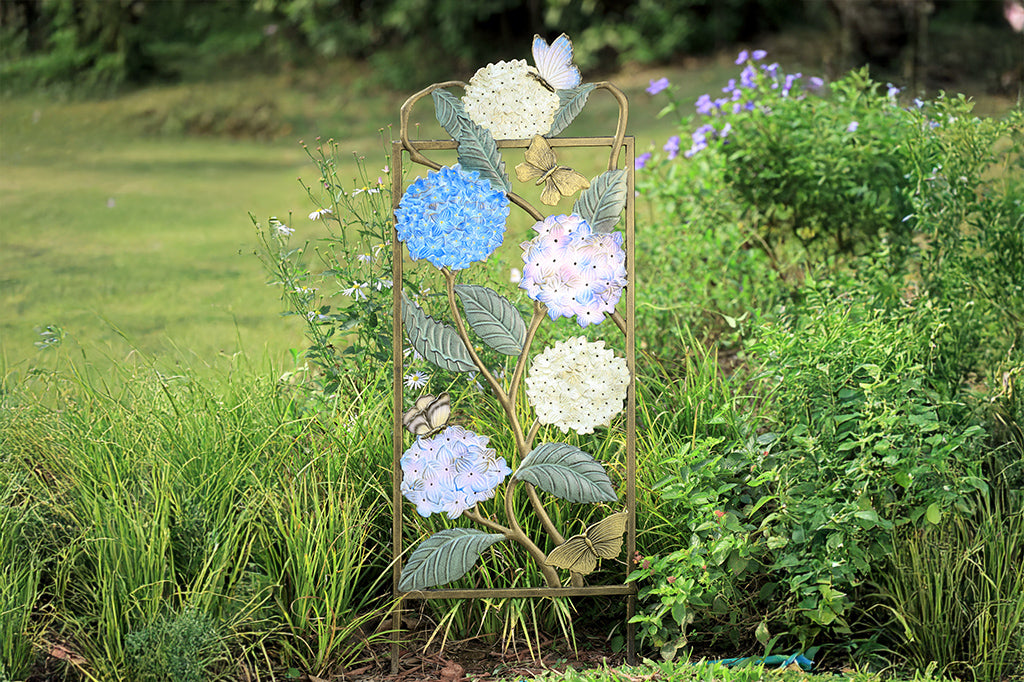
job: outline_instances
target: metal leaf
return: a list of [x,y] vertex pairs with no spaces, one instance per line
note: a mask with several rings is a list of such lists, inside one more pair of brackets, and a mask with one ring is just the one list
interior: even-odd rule
[[402,591],[415,591],[449,583],[463,577],[476,562],[483,551],[491,545],[504,539],[504,534],[489,534],[479,530],[466,528],[454,528],[441,531],[431,536],[415,549],[401,572],[398,589]]
[[475,170],[480,172],[480,176],[489,180],[494,187],[506,192],[511,191],[511,183],[505,171],[505,164],[502,159],[496,143],[489,131],[470,120],[466,118],[458,142],[458,162],[464,170]]
[[544,443],[533,450],[524,458],[514,476],[519,480],[528,482],[546,492],[571,502],[595,503],[617,501],[617,497],[604,467],[589,454],[572,445],[563,443]]
[[441,368],[458,372],[476,371],[477,369],[465,345],[455,329],[435,320],[424,313],[420,307],[408,299],[403,292],[402,299],[403,324],[411,344],[426,360]]
[[437,120],[455,141],[459,141],[462,136],[465,125],[470,119],[466,113],[461,100],[443,88],[431,92],[434,103]]
[[592,181],[590,187],[582,193],[573,208],[573,212],[587,220],[596,233],[610,233],[619,220],[626,203],[628,187],[628,175],[626,169],[618,169],[604,172]]
[[477,335],[489,346],[498,352],[507,355],[520,355],[526,337],[527,329],[518,310],[506,299],[487,287],[476,285],[457,285],[453,288],[459,296],[464,308],[467,320]]
[[596,84],[583,84],[575,88],[557,91],[560,102],[560,106],[556,113],[548,136],[555,136],[559,134],[572,122],[585,106],[589,95],[595,88]]

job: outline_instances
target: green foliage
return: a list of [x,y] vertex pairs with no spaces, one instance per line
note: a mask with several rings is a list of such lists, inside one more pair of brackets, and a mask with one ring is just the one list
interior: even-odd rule
[[[0,509],[5,520],[12,510],[22,522],[0,524],[0,551],[16,551],[25,570],[5,572],[0,589],[6,616],[0,623],[6,653],[10,642],[12,674],[29,664],[33,632],[53,621],[68,635],[73,653],[87,659],[97,676],[107,679],[208,679],[222,674],[229,660],[261,660],[260,665],[299,664],[309,671],[324,671],[359,659],[375,638],[352,634],[368,617],[380,618],[381,577],[386,575],[387,522],[380,520],[388,499],[372,481],[384,477],[390,418],[390,403],[367,397],[330,412],[326,404],[319,417],[299,417],[285,385],[253,378],[252,368],[240,361],[236,372],[219,385],[183,375],[168,378],[143,367],[120,366],[118,375],[100,375],[86,365],[35,373],[28,382],[10,385],[3,406],[4,477],[14,485]],[[367,377],[369,394],[378,395],[389,376],[383,372]],[[35,615],[38,595],[51,595],[47,617]]]
[[838,292],[812,284],[804,290],[806,301],[780,318],[780,324],[762,327],[752,349],[762,363],[779,440],[772,448],[771,465],[778,468],[778,507],[761,522],[761,532],[775,555],[771,568],[784,598],[793,600],[789,626],[806,643],[825,627],[845,632],[857,583],[891,551],[887,531],[895,526],[933,524],[952,508],[969,509],[968,493],[986,486],[980,476],[983,431],[934,370],[934,339],[945,323],[943,312],[920,300],[913,306],[897,302],[889,305],[848,281]]
[[636,182],[646,202],[638,207],[638,221],[644,221],[644,228],[637,231],[637,252],[643,255],[638,264],[637,323],[638,345],[650,356],[669,365],[692,353],[691,334],[720,342],[723,355],[735,350],[740,330],[755,322],[760,310],[769,310],[785,290],[784,275],[764,250],[755,247],[759,240],[749,223],[736,219],[734,206],[721,190],[719,160],[708,155],[694,158],[691,163],[670,165],[661,172],[637,171]]
[[[698,122],[702,124],[692,136],[693,143],[686,156],[713,155],[718,182],[726,188],[739,220],[750,222],[760,238],[758,245],[779,257],[790,243],[799,244],[817,259],[863,251],[884,236],[906,241],[908,230],[901,221],[910,211],[906,196],[910,165],[903,141],[915,119],[899,107],[893,90],[886,92],[868,78],[866,69],[855,71],[816,92],[800,74],[783,74],[777,65],[745,61],[742,71],[723,88],[726,98],[711,96],[698,103]],[[665,113],[674,112],[685,129],[693,125],[673,99]]]
[[[784,1],[727,0],[674,0],[665,4],[647,0],[631,5],[604,1],[584,3],[550,0],[526,6],[511,0],[471,3],[456,1],[388,0],[370,5],[354,0],[226,0],[199,4],[182,0],[27,0],[4,11],[1,71],[6,87],[29,87],[57,83],[108,87],[166,77],[205,75],[243,58],[280,65],[311,57],[367,59],[379,80],[392,87],[408,88],[447,78],[453,70],[469,71],[511,53],[518,58],[529,58],[529,38],[534,31],[552,39],[564,30],[576,39],[576,61],[585,67],[666,61],[677,55],[711,51],[723,43],[747,38],[753,25],[760,30],[802,18],[803,9]],[[510,32],[507,27],[527,26],[527,30]]]
[[126,651],[127,665],[134,679],[149,682],[201,682],[209,679],[209,669],[223,653],[219,643],[219,635],[213,622],[209,617],[193,608],[186,608],[177,613],[160,615],[151,623],[128,634],[126,638]]
[[974,516],[956,515],[938,527],[896,534],[897,550],[878,573],[882,602],[894,617],[886,633],[891,647],[918,671],[935,664],[944,675],[975,679],[981,682],[997,682],[1019,672],[1024,664],[1024,509],[994,495],[985,497]]
[[683,442],[677,454],[661,462],[661,471],[669,472],[655,485],[664,501],[658,512],[674,522],[683,547],[662,556],[635,557],[638,566],[628,579],[644,582],[637,595],[646,608],[632,620],[639,625],[640,637],[658,647],[663,658],[670,661],[689,642],[688,627],[696,623],[698,638],[717,643],[725,639],[730,647],[749,646],[749,638],[759,620],[757,607],[751,604],[758,585],[766,545],[756,537],[758,512],[774,498],[765,494],[776,473],[757,466],[757,442],[746,448],[736,448],[736,442],[723,446],[724,438],[698,438]]
[[[357,388],[353,378],[391,359],[391,319],[392,295],[390,159],[386,151],[379,174],[367,170],[364,157],[356,158],[358,177],[355,188],[346,189],[347,182],[339,177],[338,144],[330,139],[311,151],[303,145],[320,174],[315,186],[303,185],[317,209],[308,218],[322,223],[329,233],[311,248],[319,263],[311,263],[309,242],[299,246],[292,245],[291,236],[294,230],[272,216],[265,227],[253,217],[261,247],[257,253],[271,277],[270,284],[280,287],[282,300],[289,308],[283,315],[302,317],[309,346],[303,356],[316,370],[311,378],[324,394],[336,394],[346,381],[346,388]],[[351,299],[340,305],[330,303],[337,295]]]
[[32,647],[34,632],[47,622],[37,616],[44,568],[39,552],[34,551],[31,525],[34,520],[32,510],[22,494],[25,484],[23,477],[6,457],[0,456],[0,481],[4,481],[0,495],[0,561],[6,568],[0,575],[0,666],[0,680],[16,680],[26,678],[36,658]]

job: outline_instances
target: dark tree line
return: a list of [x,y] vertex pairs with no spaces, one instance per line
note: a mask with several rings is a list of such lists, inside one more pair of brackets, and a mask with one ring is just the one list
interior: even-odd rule
[[6,87],[31,87],[64,80],[97,87],[135,84],[214,72],[225,60],[270,65],[301,61],[315,56],[366,59],[392,85],[408,86],[440,75],[463,72],[491,60],[528,52],[524,44],[535,32],[552,38],[564,31],[573,36],[578,64],[593,72],[630,62],[653,63],[682,54],[697,54],[795,23],[836,21],[836,6],[947,5],[972,18],[986,15],[1000,0],[859,0],[842,3],[831,0],[505,0],[470,2],[461,0],[0,0],[0,75]]

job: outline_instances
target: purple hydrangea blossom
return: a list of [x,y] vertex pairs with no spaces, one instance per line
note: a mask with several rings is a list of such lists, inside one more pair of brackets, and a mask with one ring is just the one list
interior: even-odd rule
[[669,87],[670,83],[666,76],[656,80],[650,80],[650,84],[648,88],[646,88],[646,92],[652,95],[655,95],[663,91]]
[[485,179],[481,179],[478,171],[465,171],[458,164],[428,173],[427,178],[419,178],[406,190],[395,213],[397,221],[396,226],[399,239],[406,243],[411,258],[427,260],[438,268],[463,269],[473,262],[485,260],[502,242],[510,209],[507,196]]
[[605,313],[612,313],[621,296],[622,290],[627,284],[622,233],[594,233],[589,223],[578,215],[552,215],[534,225],[537,236],[521,245],[524,264],[522,279],[519,286],[526,291],[530,298],[544,303],[552,320],[562,317],[575,317],[581,327],[602,322]]
[[454,519],[480,502],[492,498],[496,488],[511,471],[503,458],[497,457],[495,449],[486,447],[489,441],[488,437],[469,432],[460,426],[451,426],[435,436],[418,438],[403,455],[400,461],[403,474],[400,492],[415,505],[417,512],[424,517],[443,512],[447,513],[449,518]]
[[648,162],[652,157],[652,153],[646,152],[635,158],[634,162],[634,166],[635,170],[639,170],[644,168]]

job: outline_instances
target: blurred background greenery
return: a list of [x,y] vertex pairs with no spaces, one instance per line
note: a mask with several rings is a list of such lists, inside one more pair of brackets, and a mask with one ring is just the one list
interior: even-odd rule
[[[200,365],[239,351],[268,348],[276,360],[301,343],[300,331],[276,318],[281,306],[252,253],[256,242],[248,212],[265,222],[272,214],[300,229],[298,238],[314,240],[324,235],[305,217],[312,207],[296,178],[317,172],[296,141],[332,137],[367,160],[367,169],[381,168],[400,104],[410,93],[433,81],[468,77],[488,60],[529,57],[529,35],[569,33],[585,80],[611,79],[631,97],[630,128],[640,151],[659,148],[676,126],[657,115],[663,103],[643,92],[650,79],[668,75],[684,102],[720,85],[732,73],[735,54],[741,46],[763,47],[788,70],[836,78],[851,65],[871,59],[875,78],[907,85],[918,62],[922,88],[965,92],[975,97],[979,114],[1005,112],[1017,96],[1022,45],[1003,20],[1000,0],[942,0],[932,3],[865,1],[860,21],[841,13],[842,2],[775,0],[552,0],[469,2],[446,0],[6,0],[0,4],[0,302],[0,356],[8,367],[33,357],[52,325],[72,340],[118,359],[135,350]],[[609,134],[615,113],[612,103],[597,100],[567,134]],[[930,6],[924,48],[914,38],[914,11]],[[357,179],[355,159],[341,174]]]

